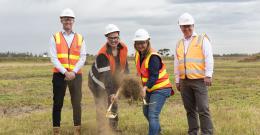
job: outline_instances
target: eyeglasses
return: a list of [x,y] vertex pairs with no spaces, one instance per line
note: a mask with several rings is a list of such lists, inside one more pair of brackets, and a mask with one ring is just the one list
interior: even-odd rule
[[74,18],[70,18],[64,17],[66,18],[61,18],[62,21],[66,21],[70,22],[74,21]]
[[190,28],[194,25],[181,25],[181,29],[182,28],[186,29],[184,28]]
[[110,40],[118,40],[119,39],[118,35],[117,37],[107,37],[109,41]]

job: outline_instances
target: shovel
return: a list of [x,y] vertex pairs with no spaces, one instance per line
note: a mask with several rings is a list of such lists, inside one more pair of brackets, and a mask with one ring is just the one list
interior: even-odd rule
[[[111,110],[113,105],[115,101],[114,99],[109,106],[108,110],[107,108],[106,117],[109,118],[116,118],[117,114],[118,113],[113,113]],[[116,94],[116,97],[118,97],[119,93],[119,89]]]

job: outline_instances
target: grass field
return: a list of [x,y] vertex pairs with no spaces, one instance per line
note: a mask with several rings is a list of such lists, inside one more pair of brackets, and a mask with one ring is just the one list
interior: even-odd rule
[[[52,65],[46,62],[33,63],[31,62],[0,62],[0,135],[43,135],[52,134],[51,110],[52,106],[52,86],[51,81],[52,75],[51,71]],[[215,63],[215,69],[213,86],[209,88],[210,104],[210,108],[214,124],[216,135],[260,135],[260,62],[254,62],[242,63],[235,59],[229,60],[225,60],[217,59]],[[160,119],[164,135],[185,135],[187,128],[186,116],[179,93],[177,91],[174,97],[169,98],[163,109]],[[142,113],[142,108],[141,104],[128,105],[126,100],[121,100],[119,105],[120,119],[119,127],[123,130],[123,135],[147,135],[148,124]],[[96,130],[95,117],[95,107],[92,96],[87,86],[87,75],[90,65],[84,66],[83,98],[82,102],[83,112],[82,120],[83,134],[88,135],[94,135]],[[69,93],[67,91],[64,105],[62,113],[62,134],[69,135],[73,132],[72,112]],[[171,78],[173,82],[173,61],[166,61]],[[131,74],[135,74],[134,64],[131,60],[130,64]]]

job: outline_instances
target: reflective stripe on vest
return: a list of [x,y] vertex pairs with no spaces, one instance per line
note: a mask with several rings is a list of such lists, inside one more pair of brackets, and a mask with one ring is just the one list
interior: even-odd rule
[[[66,41],[61,32],[59,32],[54,35],[55,43],[56,43],[57,57],[64,68],[65,68],[69,71],[72,71],[75,67],[75,66],[78,61],[80,57],[80,53],[81,47],[83,40],[83,39],[82,35],[76,33],[74,36],[73,40],[71,44],[70,49],[68,46]],[[59,72],[59,71],[56,67],[55,69],[54,67],[53,72]],[[78,73],[81,73],[81,70],[79,70]]]
[[95,77],[93,73],[92,69],[91,67],[89,74],[90,72],[90,75],[93,81],[101,87],[101,88],[105,89],[105,87],[104,83],[99,80]]
[[95,67],[98,72],[100,73],[105,72],[110,70],[110,66],[108,66],[100,68],[97,67],[97,61],[95,59],[95,63],[94,61],[95,65]]
[[56,55],[58,56],[56,57],[61,58],[68,58],[68,57],[71,59],[78,60],[79,58],[79,56],[77,55],[72,55],[72,53],[69,57],[68,55],[69,54],[63,54],[61,53]]
[[177,45],[176,50],[177,57],[179,64],[178,68],[180,73],[180,77],[181,79],[185,79],[185,76],[190,79],[197,79],[204,78],[205,76],[205,59],[202,48],[203,43],[203,39],[206,37],[207,39],[207,35],[203,34],[202,35],[196,36],[193,38],[189,46],[186,54],[185,55],[185,50],[184,43],[183,39],[179,41]]
[[[148,71],[149,66],[149,62],[152,55],[156,55],[160,57],[160,56],[157,52],[152,49],[151,49],[150,53],[147,54],[141,65],[140,64],[140,56],[138,52],[136,52],[135,57],[135,61],[138,74],[141,78],[141,80],[144,86],[147,82],[149,78],[149,69]],[[147,90],[149,92],[156,90],[162,89],[165,88],[171,88],[172,86],[169,79],[169,75],[167,73],[165,64],[161,60],[162,67],[159,71],[159,75],[157,80],[155,84],[152,88]]]

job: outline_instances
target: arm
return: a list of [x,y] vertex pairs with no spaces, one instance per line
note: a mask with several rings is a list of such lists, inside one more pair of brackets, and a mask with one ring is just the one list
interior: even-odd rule
[[203,41],[203,51],[205,58],[205,75],[208,77],[212,77],[213,74],[214,62],[212,48],[210,41],[209,42],[208,38],[205,37]]
[[[179,64],[176,51],[175,50],[174,59],[174,71],[175,79],[175,83],[179,83],[180,79],[179,74],[180,76],[179,69],[178,68]],[[177,47],[177,46],[176,45],[176,47]]]
[[206,86],[211,86],[212,84],[212,77],[213,73],[214,61],[213,57],[212,48],[210,43],[208,39],[205,37],[203,41],[203,51],[205,58],[205,74],[206,78],[205,76],[204,81]]
[[175,51],[176,49],[174,56],[174,69],[175,81],[175,85],[177,90],[180,91],[180,72],[178,68],[179,64],[179,62],[177,56],[177,47],[178,43],[176,46],[176,47]]
[[101,72],[99,72],[100,76],[101,79],[102,77],[102,81],[103,81],[108,94],[108,95],[115,94],[116,92],[116,90],[114,86],[112,74],[110,68],[109,68],[106,67],[110,67],[110,64],[108,60],[105,55],[101,54],[102,55],[98,55],[96,59],[97,68],[101,69],[104,68],[102,69],[108,68],[107,69],[108,70],[104,70]]
[[62,66],[62,65],[58,59],[57,54],[56,45],[54,37],[52,36],[50,39],[50,44],[49,42],[50,46],[50,55],[51,61],[55,67],[56,68],[63,74],[66,74],[64,73],[68,71]]
[[147,82],[146,85],[149,89],[153,87],[158,79],[159,75],[159,71],[162,65],[161,63],[161,59],[157,56],[156,55],[152,55],[150,59],[149,64],[148,70],[149,72],[149,77]]

